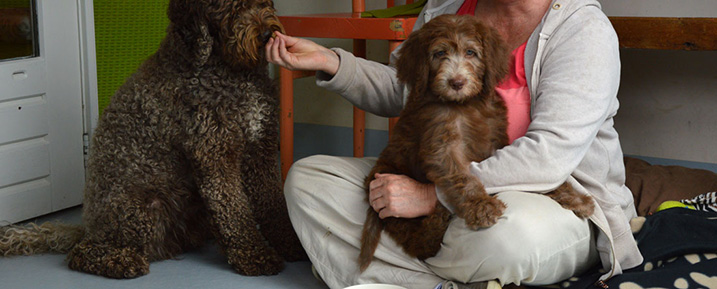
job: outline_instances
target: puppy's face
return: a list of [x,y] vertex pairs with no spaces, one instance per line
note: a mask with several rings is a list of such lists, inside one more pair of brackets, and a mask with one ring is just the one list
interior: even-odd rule
[[428,22],[420,30],[413,32],[404,43],[400,51],[401,55],[397,64],[397,75],[399,80],[409,86],[414,96],[422,98],[433,97],[445,102],[456,102],[461,103],[473,98],[493,95],[492,91],[497,83],[508,73],[508,52],[499,36],[495,30],[483,24],[473,16],[441,15]]
[[429,77],[431,92],[444,101],[455,102],[463,102],[469,98],[477,96],[483,88],[483,84],[482,80],[484,73],[485,66],[483,50],[480,37],[470,36],[464,32],[456,31],[445,37],[436,38],[429,47],[429,74],[433,77]]

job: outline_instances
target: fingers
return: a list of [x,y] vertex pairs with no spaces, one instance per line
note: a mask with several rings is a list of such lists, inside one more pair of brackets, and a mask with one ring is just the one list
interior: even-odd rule
[[282,34],[276,31],[275,37],[270,38],[265,47],[266,57],[267,61],[274,64],[284,67],[288,69],[293,69],[289,62],[290,58],[287,49],[285,39],[287,36]]
[[394,175],[388,174],[375,174],[376,178],[369,183],[369,204],[373,209],[374,211],[378,213],[380,218],[383,219],[389,217],[399,217],[399,214],[391,206],[391,201],[389,184]]
[[278,54],[281,60],[289,66],[290,64],[291,56],[290,56],[288,51],[286,41],[283,39],[285,38],[281,38],[279,39],[280,43],[278,50]]
[[284,66],[283,63],[281,63],[278,50],[279,50],[280,41],[276,37],[274,38],[270,38],[266,45],[265,49],[266,51],[266,58],[269,63],[272,63],[277,65]]
[[285,43],[287,47],[291,47],[295,45],[296,43],[300,41],[300,39],[298,38],[282,34],[283,33],[277,32],[276,33],[276,37],[283,40]]
[[391,209],[388,203],[386,198],[378,198],[374,200],[370,202],[370,204],[374,211],[378,213],[380,218],[383,219],[387,217],[399,217],[397,213]]

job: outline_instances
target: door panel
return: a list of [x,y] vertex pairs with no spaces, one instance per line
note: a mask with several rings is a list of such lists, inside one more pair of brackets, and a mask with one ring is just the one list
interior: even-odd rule
[[[13,27],[7,28],[7,23],[21,23],[21,37],[0,36],[0,221],[14,222],[80,204],[84,182],[82,83],[81,57],[82,51],[80,36],[78,0],[14,0],[0,3],[0,28],[0,33],[7,31],[17,34]],[[15,53],[23,48],[25,53]],[[30,50],[20,46],[30,46]],[[15,19],[20,15],[22,20]]]
[[0,102],[0,124],[5,124],[0,126],[0,144],[7,144],[19,140],[23,140],[48,135],[48,123],[47,104],[43,96],[36,96],[34,97],[24,98],[12,101]]

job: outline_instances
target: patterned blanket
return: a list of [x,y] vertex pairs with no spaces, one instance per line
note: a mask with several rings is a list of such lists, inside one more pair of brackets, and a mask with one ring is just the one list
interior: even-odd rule
[[599,276],[605,272],[596,268],[581,276],[569,279],[557,285],[562,288],[581,289],[592,289],[604,287],[625,289],[640,288],[717,288],[717,213],[709,211],[704,211],[679,208],[672,208],[647,216],[645,223],[642,228],[635,236],[639,247],[645,259],[644,263],[637,267],[627,270],[621,275],[613,277],[604,284],[595,284]]

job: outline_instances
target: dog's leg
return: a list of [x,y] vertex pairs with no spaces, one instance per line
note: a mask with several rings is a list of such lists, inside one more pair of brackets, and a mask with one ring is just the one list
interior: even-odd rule
[[[475,230],[481,228],[489,227],[495,224],[505,208],[505,204],[496,198],[487,194],[482,184],[478,178],[470,173],[469,168],[470,162],[466,154],[466,148],[462,142],[462,136],[457,126],[432,126],[442,128],[442,131],[427,131],[424,135],[425,139],[419,152],[424,156],[422,167],[428,178],[439,187],[443,189],[448,202],[455,207],[456,215],[464,219],[468,227]],[[441,134],[442,138],[432,137]]]
[[149,274],[149,257],[146,252],[148,244],[159,236],[156,236],[155,219],[150,212],[151,208],[142,205],[141,201],[126,199],[116,198],[104,206],[98,204],[86,205],[85,220],[87,227],[87,232],[83,238],[69,253],[67,258],[69,267],[76,270],[117,279],[133,278]]
[[[274,249],[287,261],[307,260],[308,258],[294,230],[289,217],[285,198],[282,190],[278,160],[275,156],[276,151],[274,146],[263,149],[255,146],[255,149],[250,149],[253,153],[243,158],[242,163],[242,183],[251,201],[255,219],[259,224],[260,231]],[[263,143],[277,143],[271,141]]]
[[566,209],[571,210],[580,218],[586,218],[593,214],[594,208],[594,203],[591,196],[581,194],[574,190],[571,185],[566,182],[559,187],[554,191],[548,193],[545,195],[550,197]]
[[246,189],[241,186],[240,164],[236,161],[232,161],[231,157],[213,159],[210,164],[199,169],[199,175],[203,176],[199,181],[199,191],[207,206],[211,221],[215,228],[217,234],[216,238],[223,252],[227,257],[229,262],[238,273],[251,276],[262,275],[274,275],[279,273],[284,267],[282,258],[275,249],[268,245],[257,227],[257,223],[254,218],[254,208],[250,199],[247,195]]

